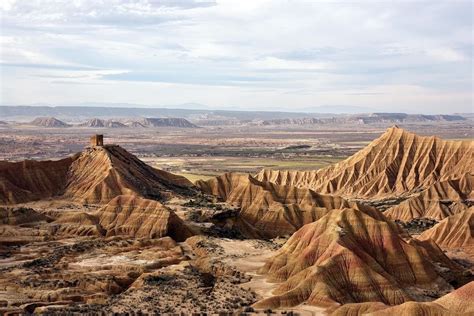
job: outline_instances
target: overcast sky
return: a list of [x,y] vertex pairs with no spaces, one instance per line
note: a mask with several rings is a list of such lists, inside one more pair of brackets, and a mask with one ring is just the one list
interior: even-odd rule
[[343,105],[369,107],[380,111],[430,113],[473,112],[473,41],[472,32],[473,9],[471,0],[386,1],[236,0],[199,1],[187,0],[48,0],[1,0],[1,104],[29,104],[33,103],[68,104],[87,102],[129,103],[152,105],[170,105],[191,102],[206,104],[214,108],[232,107],[236,109],[285,110],[309,109],[316,106]]

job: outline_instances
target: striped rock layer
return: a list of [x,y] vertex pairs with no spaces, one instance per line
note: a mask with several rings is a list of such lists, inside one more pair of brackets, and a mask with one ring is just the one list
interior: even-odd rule
[[0,204],[14,204],[54,197],[67,199],[85,203],[107,203],[116,196],[125,194],[141,196],[154,199],[164,200],[176,194],[193,194],[192,185],[187,179],[161,170],[155,169],[141,161],[135,156],[118,146],[108,145],[109,146],[88,148],[81,153],[58,161],[34,161],[12,162],[0,162]]
[[62,215],[50,225],[50,229],[56,234],[61,235],[100,236],[108,237],[113,236],[121,236],[137,238],[149,238],[154,239],[169,236],[178,241],[182,241],[191,236],[191,232],[179,217],[172,211],[157,201],[147,199],[136,196],[122,195],[114,198],[107,204],[94,213],[74,212],[69,212]]
[[423,232],[418,238],[420,240],[431,240],[437,243],[442,249],[462,249],[467,253],[474,257],[474,207],[471,207],[459,213],[446,218],[431,228]]
[[311,190],[287,186],[278,185],[270,182],[262,182],[247,174],[229,173],[206,181],[199,181],[195,183],[204,193],[216,196],[228,203],[238,206],[241,210],[238,216],[242,229],[257,237],[271,238],[283,235],[292,234],[305,224],[310,223],[321,218],[330,210],[350,207],[358,209],[365,209],[370,207],[351,202],[336,196],[319,194]]
[[294,171],[262,170],[257,176],[257,180],[273,182],[277,184],[308,188],[323,194],[334,194],[354,198],[380,199],[395,196],[404,196],[427,188],[436,182],[460,178],[467,173],[474,173],[474,141],[447,141],[434,137],[423,137],[406,131],[395,126],[389,129],[377,139],[357,153],[343,161],[316,171]]
[[474,174],[466,174],[457,179],[453,179],[437,182],[432,185],[427,189],[404,201],[398,205],[387,210],[384,214],[389,218],[394,220],[398,219],[404,221],[409,221],[415,218],[430,218],[438,220],[442,220],[449,216],[462,212],[468,208],[469,201],[474,199]]
[[272,308],[294,306],[304,303],[321,306],[335,306],[342,304],[365,302],[379,302],[389,305],[397,305],[413,299],[413,291],[427,289],[448,291],[453,288],[440,276],[437,267],[443,266],[454,271],[458,269],[457,265],[447,258],[435,244],[428,244],[429,248],[425,250],[423,242],[407,242],[401,237],[399,228],[391,221],[386,219],[379,211],[369,209],[364,211],[347,208],[342,210],[333,210],[317,221],[304,226],[293,235],[274,257],[270,258],[260,272],[268,276],[269,281],[281,282],[274,292],[274,296],[265,299],[257,303],[256,307],[268,307]]
[[395,306],[389,306],[382,303],[378,303],[370,302],[354,304],[347,304],[338,308],[329,315],[333,316],[350,316],[367,315],[380,316],[403,315],[445,316],[446,315],[466,316],[474,314],[474,305],[472,301],[474,297],[474,281],[473,281],[442,297],[432,302],[408,302]]

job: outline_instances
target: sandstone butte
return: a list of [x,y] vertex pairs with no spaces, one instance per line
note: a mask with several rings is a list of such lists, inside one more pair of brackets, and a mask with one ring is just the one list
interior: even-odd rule
[[369,302],[344,305],[338,308],[329,315],[334,316],[350,316],[363,315],[380,316],[403,315],[419,315],[442,316],[450,315],[463,316],[474,315],[474,305],[471,300],[474,295],[474,281],[473,281],[440,298],[430,302],[408,302],[395,306],[388,306],[382,303],[376,302]]
[[315,221],[321,218],[330,210],[350,207],[358,209],[367,209],[371,207],[354,202],[349,202],[338,196],[320,194],[308,189],[279,185],[269,182],[262,182],[247,174],[229,173],[206,181],[197,181],[196,184],[204,193],[213,195],[228,203],[238,206],[241,210],[238,216],[238,223],[240,230],[251,236],[269,238],[291,234],[304,225]]
[[474,174],[474,141],[447,141],[434,137],[423,137],[406,131],[395,126],[389,129],[378,138],[354,155],[338,163],[316,171],[293,171],[263,170],[255,177],[261,181],[273,182],[277,184],[308,188],[323,194],[334,194],[349,198],[359,198],[375,200],[391,197],[408,196],[413,193],[426,189],[436,182],[462,178],[466,174]]
[[442,253],[435,243],[413,240],[405,241],[400,234],[400,228],[378,211],[370,209],[364,211],[348,208],[341,210],[333,210],[319,220],[304,226],[294,234],[286,243],[265,265],[260,272],[267,275],[269,282],[281,282],[270,297],[257,302],[254,306],[266,308],[291,307],[304,303],[321,306],[336,307],[342,304],[365,302],[380,302],[387,305],[396,305],[417,299],[429,299],[429,292],[447,293],[454,290],[442,275],[440,267],[450,270],[456,277],[460,277],[462,269]]
[[153,168],[119,146],[113,145],[87,148],[82,153],[57,161],[44,161],[0,162],[0,204],[15,204],[44,199],[53,198],[65,199],[85,203],[107,203],[118,195],[135,195],[158,200],[165,200],[174,195],[185,195],[194,193],[193,185],[186,178]]
[[443,249],[462,249],[466,253],[473,257],[474,257],[474,238],[473,234],[474,230],[474,207],[470,207],[470,208],[459,213],[446,218],[431,228],[423,232],[418,238],[420,240],[431,240],[435,242]]

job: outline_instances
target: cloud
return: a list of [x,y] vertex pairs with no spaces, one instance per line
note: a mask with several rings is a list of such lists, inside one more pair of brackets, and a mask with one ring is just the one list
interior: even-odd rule
[[115,74],[104,75],[102,78],[106,80],[124,81],[145,82],[177,83],[185,84],[204,85],[217,85],[228,86],[237,85],[241,86],[246,85],[254,85],[271,81],[275,81],[275,79],[265,78],[265,77],[230,75],[214,73],[199,73],[201,72],[191,73],[158,72],[130,72]]
[[72,71],[81,70],[93,70],[97,68],[85,66],[62,65],[58,64],[46,64],[24,63],[0,63],[0,67],[4,67],[25,68],[38,68],[42,69],[61,70],[68,70]]
[[451,48],[436,48],[432,49],[428,49],[426,52],[427,55],[436,59],[440,61],[450,62],[454,62],[467,60],[467,58],[461,53]]
[[[440,108],[436,97],[446,101],[448,95],[453,97],[448,111],[455,108],[469,110],[472,102],[472,2],[468,0],[410,1],[343,1],[267,0],[245,1],[223,0],[212,1],[182,0],[46,0],[19,1],[5,0],[0,2],[2,21],[0,61],[2,84],[10,89],[2,88],[2,102],[13,104],[28,99],[31,103],[57,101],[94,102],[98,95],[102,100],[123,98],[132,103],[156,104],[158,89],[160,102],[169,104],[193,101],[219,106],[221,101],[231,105],[242,101],[247,107],[264,108],[270,104],[307,106],[330,104],[370,103],[384,111],[393,110],[394,100],[418,102],[420,110],[429,111]],[[14,84],[31,87],[42,86],[24,95]],[[101,90],[104,86],[118,88],[107,94]],[[406,98],[392,95],[394,91],[407,94]],[[68,89],[52,89],[60,83]]]

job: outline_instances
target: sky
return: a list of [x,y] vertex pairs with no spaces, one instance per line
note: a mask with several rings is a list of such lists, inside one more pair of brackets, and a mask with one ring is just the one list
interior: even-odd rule
[[200,103],[215,109],[236,109],[306,111],[323,106],[357,106],[386,112],[437,113],[473,112],[473,1],[469,0],[378,0],[340,1],[320,0],[136,0],[1,0],[0,63],[0,105],[27,104],[71,105],[86,103],[126,103],[160,106],[178,105],[184,103]]

